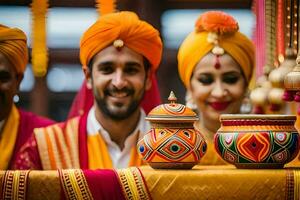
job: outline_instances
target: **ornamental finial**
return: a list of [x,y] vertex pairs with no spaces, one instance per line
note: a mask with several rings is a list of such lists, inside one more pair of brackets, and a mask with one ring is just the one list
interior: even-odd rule
[[171,91],[169,96],[168,99],[172,105],[173,104],[176,103],[177,99],[173,91]]

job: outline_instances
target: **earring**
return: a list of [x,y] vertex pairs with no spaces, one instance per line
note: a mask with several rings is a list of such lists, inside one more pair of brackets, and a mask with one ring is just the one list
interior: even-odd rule
[[187,91],[185,96],[186,106],[187,107],[195,111],[197,111],[197,106],[193,98],[192,97],[192,96],[189,91]]
[[227,89],[224,89],[223,94],[225,96],[227,96],[229,93]]
[[90,78],[86,80],[86,85],[87,89],[91,90],[92,89],[92,85],[91,80]]
[[20,99],[18,95],[16,93],[13,98],[13,102],[16,103],[18,103]]
[[242,101],[242,103],[240,109],[240,113],[243,114],[247,114],[251,113],[252,107],[251,101],[249,97],[250,92],[249,91],[248,89],[247,92],[246,92]]

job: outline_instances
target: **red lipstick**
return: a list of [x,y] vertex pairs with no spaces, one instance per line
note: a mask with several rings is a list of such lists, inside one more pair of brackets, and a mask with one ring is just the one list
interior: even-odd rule
[[218,111],[222,111],[226,109],[230,103],[231,102],[213,102],[209,103],[212,108]]

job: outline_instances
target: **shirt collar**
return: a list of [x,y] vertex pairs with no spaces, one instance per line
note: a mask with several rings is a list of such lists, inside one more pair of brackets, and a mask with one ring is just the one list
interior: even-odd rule
[[[88,135],[94,135],[99,133],[100,131],[106,141],[108,139],[107,136],[110,140],[110,137],[108,133],[101,125],[97,120],[95,114],[95,107],[93,106],[90,110],[88,114],[87,123],[87,131]],[[139,137],[139,141],[150,129],[150,123],[147,121],[145,121],[146,114],[145,114],[144,110],[140,109],[140,116],[139,121],[137,126],[133,132],[129,137],[138,133],[139,130],[140,132]]]

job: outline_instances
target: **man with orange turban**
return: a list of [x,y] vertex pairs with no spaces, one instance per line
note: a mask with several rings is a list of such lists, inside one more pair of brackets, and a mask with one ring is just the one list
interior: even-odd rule
[[158,31],[149,24],[139,19],[137,15],[131,12],[119,12],[102,16],[83,34],[80,44],[80,57],[88,88],[92,89],[94,97],[93,107],[78,117],[70,118],[65,122],[44,128],[36,129],[34,136],[23,149],[23,161],[29,160],[28,165],[20,166],[24,169],[28,168],[35,169],[80,168],[85,169],[122,168],[130,166],[140,166],[142,162],[137,153],[136,146],[138,141],[150,128],[149,124],[144,120],[145,114],[140,105],[145,93],[151,89],[152,78],[161,60],[162,44]]
[[0,170],[12,169],[16,161],[17,154],[21,147],[32,134],[34,128],[50,125],[52,121],[35,115],[17,108],[13,102],[13,98],[17,93],[21,81],[28,61],[27,39],[24,33],[20,30],[16,28],[10,28],[0,24],[0,150],[1,154],[0,159]]

